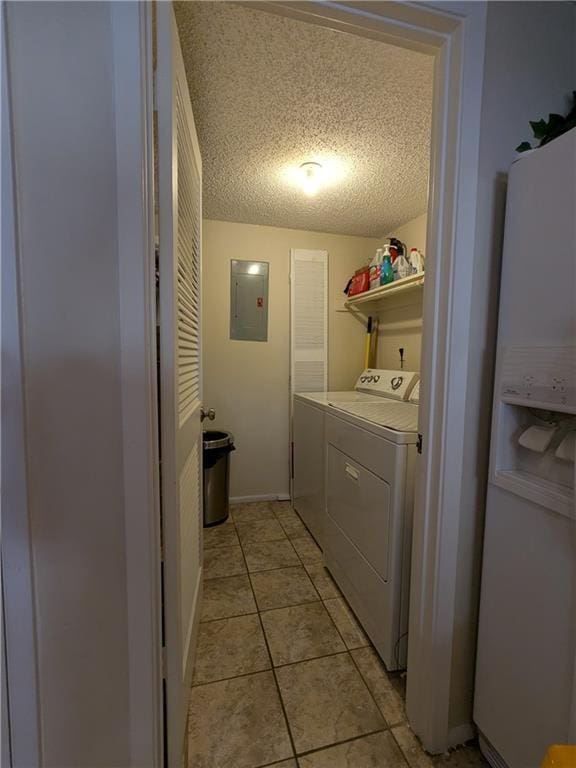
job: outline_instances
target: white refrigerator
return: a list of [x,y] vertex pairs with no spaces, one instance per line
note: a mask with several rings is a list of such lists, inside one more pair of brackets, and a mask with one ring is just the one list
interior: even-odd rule
[[483,751],[489,762],[499,768],[538,768],[550,743],[576,743],[576,528],[574,443],[576,416],[576,128],[547,145],[522,156],[513,163],[509,177],[501,285],[489,479],[486,510],[474,714]]

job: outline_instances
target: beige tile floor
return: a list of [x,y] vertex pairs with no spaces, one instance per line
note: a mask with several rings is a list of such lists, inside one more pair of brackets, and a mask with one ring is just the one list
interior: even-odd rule
[[441,757],[429,758],[405,721],[403,675],[388,674],[322,563],[322,553],[288,502],[267,502],[234,506],[228,522],[204,531],[204,598],[190,706],[188,758],[190,768],[411,768],[478,768],[486,765],[475,746],[466,746]]

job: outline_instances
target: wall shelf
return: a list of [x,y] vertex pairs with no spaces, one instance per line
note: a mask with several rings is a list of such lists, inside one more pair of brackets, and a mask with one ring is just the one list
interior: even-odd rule
[[345,307],[352,310],[357,309],[362,311],[366,311],[373,307],[381,309],[386,300],[392,297],[400,296],[404,297],[411,293],[421,292],[424,285],[424,273],[421,272],[365,292],[349,298],[345,302]]

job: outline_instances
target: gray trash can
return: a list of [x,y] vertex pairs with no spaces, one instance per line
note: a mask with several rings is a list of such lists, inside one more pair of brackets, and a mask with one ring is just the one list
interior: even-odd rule
[[204,479],[203,498],[204,528],[224,522],[229,517],[229,460],[230,454],[235,448],[233,443],[234,439],[232,434],[228,432],[212,430],[203,431],[203,475]]

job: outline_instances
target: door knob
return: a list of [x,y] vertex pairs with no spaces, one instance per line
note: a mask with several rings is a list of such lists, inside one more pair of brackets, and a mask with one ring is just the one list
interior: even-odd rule
[[206,412],[202,407],[201,410],[200,415],[202,423],[207,417],[210,420],[214,420],[216,415],[215,411],[212,407]]

